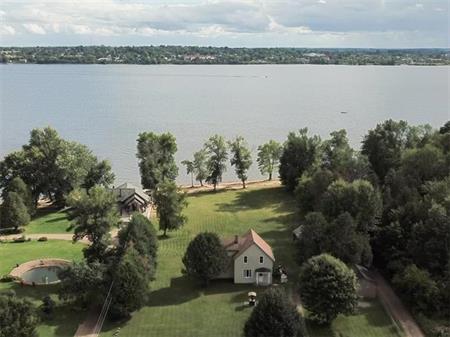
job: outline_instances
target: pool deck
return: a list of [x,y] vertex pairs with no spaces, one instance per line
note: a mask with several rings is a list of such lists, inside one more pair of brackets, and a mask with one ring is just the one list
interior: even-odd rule
[[49,258],[45,259],[42,259],[29,261],[21,264],[13,269],[10,273],[10,275],[19,279],[20,279],[23,273],[32,269],[40,267],[50,267],[55,266],[64,267],[70,264],[72,262],[71,261],[63,259],[53,258]]

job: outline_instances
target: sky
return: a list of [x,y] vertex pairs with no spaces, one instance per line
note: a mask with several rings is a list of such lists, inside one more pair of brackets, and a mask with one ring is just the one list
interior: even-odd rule
[[75,0],[1,0],[0,5],[0,46],[9,46],[130,45],[187,45],[245,47],[330,47],[383,48],[448,48],[450,43],[449,24],[449,0],[213,0]]

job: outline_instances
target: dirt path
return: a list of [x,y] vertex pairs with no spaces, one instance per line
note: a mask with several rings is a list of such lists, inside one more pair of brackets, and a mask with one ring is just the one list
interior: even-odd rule
[[388,313],[393,317],[395,321],[399,323],[403,329],[405,333],[405,337],[426,337],[422,331],[413,318],[409,312],[405,307],[399,298],[384,278],[377,272],[372,272],[372,277],[377,281],[378,296],[383,304]]
[[98,318],[100,314],[100,310],[98,309],[94,309],[90,310],[86,319],[79,325],[74,337],[97,337],[99,334],[95,332],[97,329],[97,324]]
[[[0,239],[11,240],[15,238],[20,238],[23,234],[27,238],[29,238],[33,240],[36,240],[42,237],[46,237],[49,240],[57,240],[72,241],[73,239],[73,234],[67,233],[50,233],[28,234],[24,233],[22,234],[0,235]],[[112,239],[116,238],[118,233],[118,229],[114,229],[110,232]],[[84,239],[77,241],[85,244],[89,244],[91,242],[86,238],[82,238]]]

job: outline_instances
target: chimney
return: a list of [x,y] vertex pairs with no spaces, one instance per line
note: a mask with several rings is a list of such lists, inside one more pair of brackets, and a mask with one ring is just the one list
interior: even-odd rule
[[237,244],[238,244],[239,236],[237,235],[235,235],[234,243]]

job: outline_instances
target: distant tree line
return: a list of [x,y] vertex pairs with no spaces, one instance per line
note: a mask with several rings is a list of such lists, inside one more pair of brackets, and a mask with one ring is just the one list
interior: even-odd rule
[[103,46],[80,46],[66,47],[0,47],[0,63],[75,64],[336,64],[359,65],[373,64],[378,65],[394,65],[405,64],[430,65],[449,64],[448,49],[369,49],[297,48],[238,48],[216,47],[178,46],[125,46],[121,47]]

